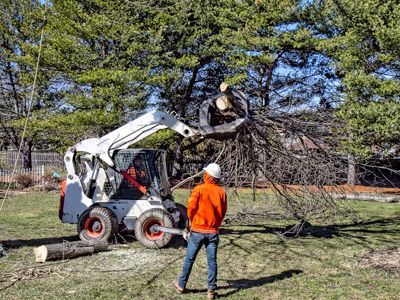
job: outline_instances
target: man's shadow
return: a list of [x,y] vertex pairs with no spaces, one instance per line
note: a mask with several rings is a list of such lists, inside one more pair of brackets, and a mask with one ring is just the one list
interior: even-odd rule
[[[275,275],[267,276],[255,279],[237,279],[229,280],[231,279],[224,280],[229,284],[227,285],[218,287],[219,298],[228,297],[236,293],[241,290],[255,287],[259,287],[263,285],[277,281],[286,279],[291,277],[295,275],[303,273],[303,271],[294,269],[295,270],[288,270]],[[187,289],[187,293],[200,293],[207,292],[207,289]],[[220,291],[226,289],[234,289],[226,293],[221,293]]]

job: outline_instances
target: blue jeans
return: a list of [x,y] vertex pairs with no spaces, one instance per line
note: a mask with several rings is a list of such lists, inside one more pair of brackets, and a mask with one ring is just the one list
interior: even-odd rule
[[215,290],[217,287],[217,251],[219,240],[219,234],[210,234],[194,232],[191,232],[188,242],[187,251],[183,267],[182,272],[179,278],[178,283],[180,287],[185,288],[192,269],[192,267],[197,255],[203,244],[205,245],[208,265],[208,275],[207,279],[208,283],[208,289]]

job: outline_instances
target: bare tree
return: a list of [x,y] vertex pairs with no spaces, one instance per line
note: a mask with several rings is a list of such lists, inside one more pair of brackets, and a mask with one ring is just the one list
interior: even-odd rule
[[207,141],[211,144],[217,144],[215,152],[211,157],[206,155],[205,160],[218,162],[226,175],[224,183],[227,187],[229,195],[241,197],[239,190],[246,188],[250,189],[253,199],[260,198],[269,203],[275,203],[279,205],[282,216],[298,220],[298,224],[286,233],[297,235],[304,225],[313,220],[351,211],[347,202],[335,200],[345,192],[341,184],[346,183],[347,179],[347,156],[340,151],[341,133],[344,125],[340,119],[336,118],[331,110],[305,110],[293,112],[275,112],[261,109],[251,111],[250,118],[233,139],[222,141]]

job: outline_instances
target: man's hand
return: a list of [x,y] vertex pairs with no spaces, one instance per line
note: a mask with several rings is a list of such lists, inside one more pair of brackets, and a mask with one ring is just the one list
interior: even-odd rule
[[186,228],[183,230],[183,234],[182,235],[185,240],[188,241],[188,240],[190,236],[190,231]]

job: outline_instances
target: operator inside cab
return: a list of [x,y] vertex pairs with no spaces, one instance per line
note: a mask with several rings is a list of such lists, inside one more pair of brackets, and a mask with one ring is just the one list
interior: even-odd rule
[[127,173],[135,180],[139,182],[140,184],[145,185],[147,184],[145,167],[144,163],[142,159],[136,157],[132,162],[131,166],[127,169]]

